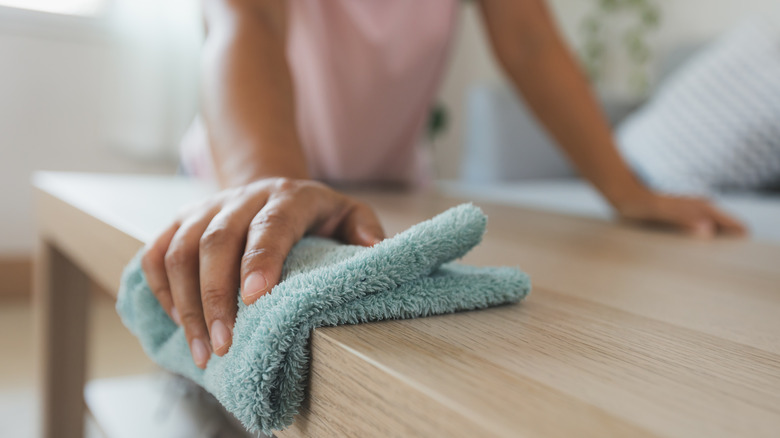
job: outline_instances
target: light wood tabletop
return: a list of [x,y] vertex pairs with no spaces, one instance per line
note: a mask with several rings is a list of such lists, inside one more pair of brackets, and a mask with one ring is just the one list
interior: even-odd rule
[[[530,274],[535,287],[523,304],[435,317],[316,329],[311,341],[312,359],[307,399],[292,428],[277,434],[282,437],[309,436],[529,436],[780,437],[780,247],[741,239],[694,240],[659,231],[644,230],[604,221],[511,207],[477,203],[489,215],[488,232],[482,244],[463,260],[473,265],[514,265]],[[165,177],[40,173],[35,177],[38,230],[37,301],[46,436],[81,436],[83,405],[86,293],[90,280],[115,295],[123,265],[185,204],[207,195],[211,189],[183,178]],[[390,236],[465,200],[430,194],[359,192],[354,194],[374,206]]]

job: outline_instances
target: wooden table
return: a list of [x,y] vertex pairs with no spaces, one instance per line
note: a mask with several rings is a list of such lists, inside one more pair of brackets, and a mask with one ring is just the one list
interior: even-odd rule
[[[780,437],[780,247],[738,239],[701,241],[599,221],[509,207],[481,205],[490,218],[486,240],[464,260],[475,265],[516,265],[531,274],[535,289],[524,304],[445,316],[319,329],[312,336],[312,365],[308,397],[294,425],[279,436],[559,436]],[[37,269],[37,300],[46,436],[81,437],[83,407],[85,320],[89,281],[115,294],[123,265],[184,204],[208,194],[209,189],[181,178],[42,173],[35,177],[40,244]],[[389,233],[394,233],[462,201],[428,194],[358,193],[376,208]]]

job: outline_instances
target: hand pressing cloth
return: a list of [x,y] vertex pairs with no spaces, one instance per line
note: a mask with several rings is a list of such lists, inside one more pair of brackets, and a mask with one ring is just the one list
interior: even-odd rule
[[147,285],[140,263],[140,253],[126,267],[118,296],[117,310],[128,329],[138,337],[146,353],[162,367],[191,379],[210,392],[252,432],[260,430],[267,434],[291,425],[303,398],[309,363],[308,341],[311,331],[316,327],[418,317],[484,308],[519,301],[531,290],[528,275],[512,268],[474,267],[448,263],[463,256],[480,241],[485,231],[486,217],[477,207],[464,203],[370,248],[340,244],[329,239],[306,237],[293,248],[285,262],[280,283],[268,294],[247,307],[240,300],[231,349],[222,358],[213,354],[204,370],[197,368],[191,357],[183,330],[168,317]]

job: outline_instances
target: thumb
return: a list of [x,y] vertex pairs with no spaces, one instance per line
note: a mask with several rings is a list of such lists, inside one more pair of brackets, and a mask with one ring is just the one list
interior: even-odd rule
[[355,206],[344,219],[341,227],[340,234],[345,243],[364,246],[372,246],[382,241],[385,237],[383,228],[376,215],[370,207],[359,202]]

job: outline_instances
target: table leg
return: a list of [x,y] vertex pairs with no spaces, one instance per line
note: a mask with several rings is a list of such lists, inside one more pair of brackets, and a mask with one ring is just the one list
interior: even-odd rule
[[83,395],[85,380],[87,320],[90,289],[90,279],[70,260],[49,242],[41,242],[37,255],[35,271],[35,309],[38,349],[38,367],[41,389],[41,405],[42,409],[41,428],[43,437],[83,438],[85,405]]

